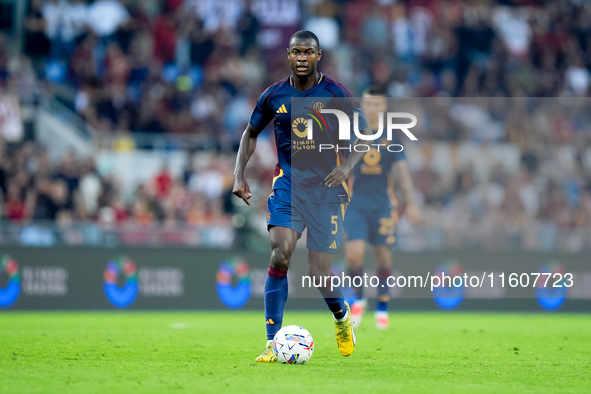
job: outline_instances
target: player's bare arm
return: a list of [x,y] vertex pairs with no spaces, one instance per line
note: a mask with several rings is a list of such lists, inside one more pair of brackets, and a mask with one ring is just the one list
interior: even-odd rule
[[250,192],[249,186],[244,176],[245,169],[248,162],[255,150],[258,136],[261,131],[256,129],[251,125],[249,124],[242,135],[238,152],[235,168],[233,175],[233,189],[232,193],[243,200],[246,204],[250,206],[249,200],[252,196]]
[[412,224],[418,224],[421,220],[421,214],[415,202],[414,197],[414,188],[411,176],[406,163],[404,160],[400,160],[395,163],[395,165],[400,181],[400,185],[407,204],[404,215],[410,220]]
[[[325,184],[329,187],[335,187],[341,184],[346,180],[352,170],[363,157],[365,156],[366,152],[358,151],[353,148],[351,152],[342,165],[336,167],[325,179]],[[361,133],[365,135],[369,135],[373,134],[372,129],[368,126],[361,130]],[[358,139],[354,142],[353,147],[362,142]]]

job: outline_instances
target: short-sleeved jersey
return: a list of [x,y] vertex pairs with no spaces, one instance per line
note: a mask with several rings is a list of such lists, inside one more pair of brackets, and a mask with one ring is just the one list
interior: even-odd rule
[[[344,156],[335,149],[320,149],[321,143],[325,147],[329,145],[336,146],[350,145],[350,141],[338,141],[338,120],[334,114],[320,114],[321,109],[338,109],[349,115],[353,125],[353,113],[359,113],[358,129],[361,130],[367,126],[367,122],[362,113],[359,102],[346,87],[320,72],[318,81],[313,87],[305,91],[296,90],[290,76],[268,87],[259,98],[250,118],[250,123],[256,130],[262,130],[273,120],[277,148],[278,162],[274,172],[273,190],[278,189],[290,190],[292,194],[306,201],[316,203],[349,202],[349,196],[346,184],[331,188],[326,187],[324,180],[333,169],[342,163]],[[307,121],[314,122],[313,139],[308,138]]]
[[[379,140],[380,148],[372,147],[366,154],[359,164],[353,169],[353,182],[351,203],[349,207],[358,207],[365,211],[374,211],[380,207],[389,210],[392,208],[389,192],[389,181],[392,166],[395,162],[405,159],[405,151],[395,152],[401,148],[392,145],[400,145],[400,139],[394,132],[393,140],[389,141],[384,139]],[[392,152],[388,151],[387,146],[391,146]]]

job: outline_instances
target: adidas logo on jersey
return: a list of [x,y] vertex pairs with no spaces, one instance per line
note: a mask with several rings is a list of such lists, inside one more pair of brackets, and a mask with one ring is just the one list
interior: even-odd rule
[[288,112],[284,104],[275,112],[278,113],[286,113]]
[[329,247],[329,249],[337,249],[336,239]]

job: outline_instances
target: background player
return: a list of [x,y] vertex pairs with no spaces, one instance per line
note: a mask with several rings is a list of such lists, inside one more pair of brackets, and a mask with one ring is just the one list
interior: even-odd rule
[[[345,249],[349,275],[352,279],[364,273],[363,261],[367,241],[373,245],[379,281],[378,292],[378,301],[375,315],[377,328],[387,328],[389,324],[388,312],[389,290],[386,281],[391,274],[392,246],[394,242],[394,230],[398,219],[397,204],[393,191],[393,180],[390,175],[394,167],[398,174],[401,188],[404,194],[406,203],[405,214],[414,225],[421,220],[421,214],[414,202],[412,181],[406,164],[404,151],[395,153],[389,152],[385,149],[378,150],[374,147],[365,155],[361,164],[355,167],[353,174],[353,195],[347,211],[345,223],[346,242]],[[387,112],[387,100],[382,90],[377,87],[369,87],[364,91],[361,106],[372,130],[378,130],[380,113]],[[355,289],[358,300],[351,306],[354,326],[360,325],[366,303],[362,286]],[[380,141],[386,144],[400,143],[396,141]]]
[[[355,164],[363,157],[364,153],[357,152],[350,154],[344,163],[335,150],[321,152],[296,149],[298,140],[306,138],[307,128],[299,128],[305,120],[292,113],[291,98],[296,97],[318,100],[313,107],[319,108],[324,106],[323,98],[344,98],[342,102],[350,107],[342,108],[346,113],[361,112],[360,104],[343,85],[317,71],[317,64],[322,55],[316,35],[308,31],[299,31],[291,37],[287,53],[292,72],[290,76],[272,85],[260,96],[241,141],[234,174],[233,193],[249,205],[251,194],[244,173],[248,161],[255,149],[258,135],[273,119],[277,146],[278,162],[275,171],[272,192],[268,200],[267,221],[271,246],[271,257],[265,287],[265,314],[267,337],[267,346],[255,361],[262,362],[276,362],[271,346],[271,341],[282,324],[284,308],[288,292],[287,273],[291,256],[304,228],[308,228],[307,239],[309,275],[313,277],[329,276],[334,255],[342,240],[345,205],[349,199],[345,181]],[[350,308],[343,298],[342,289],[332,291],[328,288],[318,288],[334,316],[337,334],[337,344],[342,355],[347,356],[354,352],[355,338],[351,323]],[[338,128],[334,127],[331,133],[316,133],[314,139],[317,144],[324,143],[338,144],[336,137]],[[364,116],[360,114],[359,128],[366,134],[371,133]]]

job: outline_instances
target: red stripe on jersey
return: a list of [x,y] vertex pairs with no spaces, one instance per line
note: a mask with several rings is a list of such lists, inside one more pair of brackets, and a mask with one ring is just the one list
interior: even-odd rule
[[280,163],[277,163],[274,169],[273,174],[273,178],[277,177],[277,175],[278,177],[281,171],[281,168],[279,164]]

